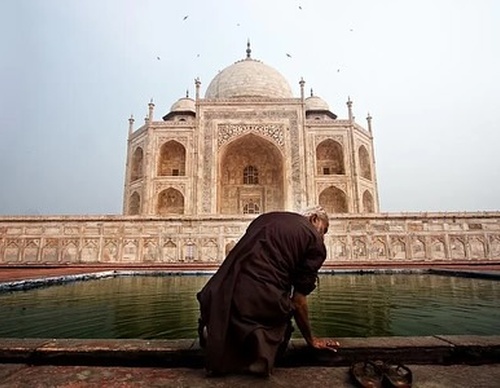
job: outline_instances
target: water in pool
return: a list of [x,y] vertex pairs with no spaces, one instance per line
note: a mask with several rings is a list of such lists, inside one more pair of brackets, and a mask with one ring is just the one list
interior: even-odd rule
[[[0,338],[117,338],[168,339],[195,338],[198,313],[198,305],[194,295],[208,280],[209,276],[124,276],[97,280],[77,282],[25,291],[0,293]],[[338,275],[321,275],[319,286],[309,297],[311,321],[315,335],[327,337],[410,336],[443,335],[500,335],[500,281],[421,274],[342,274]],[[300,337],[297,330],[295,336]]]

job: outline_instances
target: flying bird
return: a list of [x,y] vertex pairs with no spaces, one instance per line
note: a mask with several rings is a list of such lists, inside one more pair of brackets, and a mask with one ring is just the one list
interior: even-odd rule
[[286,56],[290,58],[293,57],[288,53],[286,53]]
[[184,16],[183,20],[186,20],[189,16],[190,15],[185,15],[187,16]]
[[302,8],[299,4],[298,8],[301,10],[302,10]]
[[158,56],[156,57],[158,61],[159,60],[162,59]]

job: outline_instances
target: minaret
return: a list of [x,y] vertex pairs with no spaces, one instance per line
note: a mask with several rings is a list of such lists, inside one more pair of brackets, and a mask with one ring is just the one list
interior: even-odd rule
[[199,95],[201,82],[198,76],[195,80],[195,97],[197,101],[199,99]]
[[348,117],[349,121],[353,121],[354,119],[353,113],[352,110],[352,106],[353,104],[350,98],[350,96],[348,96],[348,100],[346,104],[347,104],[348,110]]
[[134,119],[133,115],[131,114],[130,118],[128,119],[129,123],[128,136],[130,137],[131,133],[132,135],[133,129],[133,125],[135,120]]
[[304,101],[304,90],[305,82],[303,78],[301,76],[300,82],[299,80],[300,90],[301,100]]
[[153,103],[153,99],[151,99],[148,105],[148,117],[147,119],[149,124],[151,124],[153,120],[153,116],[155,104]]

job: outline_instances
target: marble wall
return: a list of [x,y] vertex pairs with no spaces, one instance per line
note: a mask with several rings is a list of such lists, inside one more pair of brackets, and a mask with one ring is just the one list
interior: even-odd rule
[[[148,265],[200,263],[220,263],[230,249],[244,233],[246,226],[255,216],[215,216],[178,218],[154,216],[93,216],[27,217],[0,217],[0,265],[50,265],[95,264]],[[436,263],[441,262],[455,263],[470,262],[500,262],[500,212],[461,213],[390,213],[368,214],[340,214],[331,218],[330,230],[325,239],[328,252],[327,264],[358,264],[422,262]]]

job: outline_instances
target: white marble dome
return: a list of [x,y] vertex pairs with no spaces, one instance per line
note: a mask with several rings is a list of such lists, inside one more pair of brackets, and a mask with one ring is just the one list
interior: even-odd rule
[[329,107],[327,103],[324,100],[317,96],[310,96],[305,99],[305,110],[308,111],[329,111]]
[[192,112],[196,112],[195,105],[195,101],[192,99],[188,97],[184,97],[182,98],[181,98],[172,105],[170,109],[171,112],[184,112],[188,111]]
[[286,98],[294,98],[290,86],[284,77],[278,71],[267,65],[259,61],[249,58],[234,63],[223,70],[210,82],[205,94],[205,99],[227,99],[245,97]]

